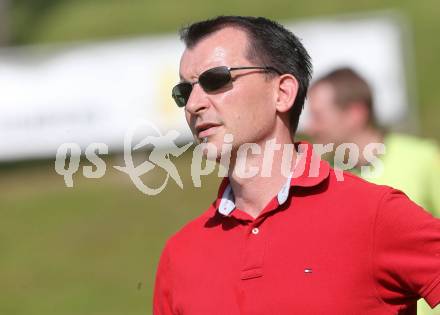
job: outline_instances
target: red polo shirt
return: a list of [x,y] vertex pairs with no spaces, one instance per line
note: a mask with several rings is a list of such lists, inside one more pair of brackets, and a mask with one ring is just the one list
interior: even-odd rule
[[205,213],[185,226],[167,242],[158,267],[154,300],[154,314],[228,315],[245,314],[416,314],[416,300],[422,296],[433,307],[440,302],[440,222],[411,201],[402,193],[389,187],[370,184],[355,176],[344,172],[344,181],[338,181],[334,171],[325,161],[318,161],[319,171],[315,174],[310,166],[312,160],[309,147],[302,176],[292,178],[255,219],[235,207],[232,191],[226,178],[220,187],[218,198]]

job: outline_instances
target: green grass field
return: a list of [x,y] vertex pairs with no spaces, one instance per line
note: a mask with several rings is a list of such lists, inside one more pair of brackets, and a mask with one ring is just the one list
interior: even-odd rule
[[[0,314],[47,315],[98,315],[147,314],[150,310],[156,265],[165,240],[186,222],[201,213],[215,198],[219,179],[215,175],[203,180],[201,189],[194,188],[189,173],[190,156],[175,161],[186,188],[182,190],[172,181],[159,196],[147,196],[138,191],[127,176],[110,168],[102,179],[87,179],[78,174],[74,177],[74,188],[65,188],[62,176],[55,173],[53,164],[2,170],[0,174],[1,207],[0,220]],[[146,184],[161,181],[163,174],[160,170],[142,178]],[[112,160],[107,164],[120,165]]]

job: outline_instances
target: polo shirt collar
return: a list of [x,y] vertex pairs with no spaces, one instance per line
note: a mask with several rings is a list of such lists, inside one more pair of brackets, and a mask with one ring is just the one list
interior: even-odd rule
[[[228,184],[222,195],[218,209],[219,213],[225,216],[227,216],[236,208],[235,204],[235,200],[231,185],[228,182]],[[280,206],[287,201],[291,185],[292,174],[287,180],[277,195],[277,199]]]
[[228,182],[228,184],[222,195],[218,209],[219,213],[225,216],[228,216],[235,208],[235,200],[231,185]]
[[[329,175],[330,167],[328,163],[317,156],[313,155],[313,149],[312,145],[306,142],[294,143],[298,153],[298,159],[293,173],[288,178],[276,197],[279,205],[285,204],[289,196],[291,187],[312,187],[317,185],[324,181]],[[235,199],[232,188],[229,182],[229,178],[227,176],[221,183],[219,191],[219,198],[216,203],[216,207],[219,213],[225,216],[229,216],[236,207],[235,204]]]

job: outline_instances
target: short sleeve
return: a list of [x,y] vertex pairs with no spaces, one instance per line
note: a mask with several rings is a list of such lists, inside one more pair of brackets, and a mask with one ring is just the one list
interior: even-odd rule
[[409,304],[413,303],[422,296],[432,308],[440,303],[440,220],[435,218],[429,213],[411,201],[402,192],[390,189],[383,197],[377,210],[374,233],[373,268],[373,273],[376,281],[378,294],[383,301],[388,304]]
[[427,209],[435,216],[440,219],[440,153],[437,151],[433,158],[433,162],[430,164],[429,177],[429,183],[428,192],[430,197],[429,204],[430,209]]
[[172,279],[170,267],[171,267],[169,253],[169,247],[165,246],[160,259],[156,275],[153,303],[153,315],[172,315],[172,285],[171,281]]

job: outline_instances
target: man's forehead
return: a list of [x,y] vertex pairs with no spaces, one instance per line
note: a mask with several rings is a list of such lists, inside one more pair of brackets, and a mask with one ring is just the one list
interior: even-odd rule
[[227,27],[207,36],[201,40],[193,47],[185,49],[180,62],[180,71],[181,79],[188,79],[191,77],[195,77],[207,69],[218,66],[235,66],[246,61],[247,43],[247,36],[245,32],[237,28]]
[[210,65],[225,61],[230,58],[228,48],[224,46],[220,43],[207,47],[205,49],[201,49],[200,47],[188,49],[185,50],[181,58],[181,63],[180,65],[182,70],[192,69]]
[[318,98],[321,99],[327,99],[333,101],[335,94],[335,92],[333,86],[327,82],[321,82],[312,86],[309,91],[309,98],[312,99]]

